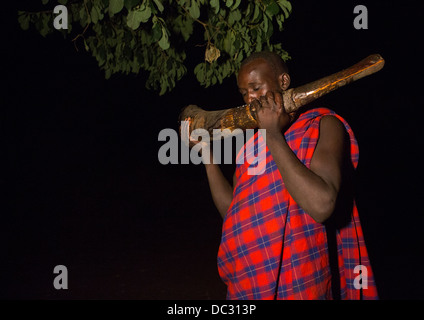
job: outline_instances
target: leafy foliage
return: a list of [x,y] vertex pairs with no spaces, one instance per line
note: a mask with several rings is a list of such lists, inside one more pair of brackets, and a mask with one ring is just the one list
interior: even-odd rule
[[[292,9],[290,2],[286,0],[111,0],[83,0],[75,1],[61,0],[55,1],[41,0],[43,5],[53,7],[58,4],[64,4],[68,10],[68,29],[60,30],[65,36],[74,32],[73,29],[81,29],[73,39],[76,49],[83,44],[85,49],[93,55],[107,78],[116,73],[131,73],[148,72],[146,87],[158,90],[161,95],[174,88],[177,81],[181,79],[187,72],[186,50],[192,50],[196,46],[204,47],[204,55],[195,62],[194,73],[201,84],[206,87],[219,83],[237,71],[242,60],[253,52],[265,49],[279,53],[285,60],[289,58],[288,53],[284,51],[280,43],[271,43],[271,37],[276,29],[282,32],[284,20],[288,18]],[[52,27],[55,16],[52,11],[32,12],[18,11],[18,21],[22,29],[27,30],[32,23],[43,37],[53,32],[59,32]]]

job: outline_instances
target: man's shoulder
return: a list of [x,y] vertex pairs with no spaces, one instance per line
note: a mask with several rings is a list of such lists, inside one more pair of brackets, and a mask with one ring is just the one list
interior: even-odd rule
[[290,131],[310,126],[314,121],[314,120],[318,120],[325,116],[330,115],[336,115],[336,114],[333,110],[326,108],[312,108],[314,109],[310,109],[303,111],[301,111],[297,116],[291,125],[289,129],[289,131]]
[[306,110],[300,113],[298,119],[312,118],[325,116],[326,115],[336,115],[336,112],[328,108],[322,107],[316,107],[318,108],[314,108]]

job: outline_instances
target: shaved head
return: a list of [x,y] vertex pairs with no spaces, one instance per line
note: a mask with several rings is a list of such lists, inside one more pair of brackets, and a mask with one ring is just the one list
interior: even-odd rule
[[240,69],[251,62],[256,60],[259,59],[265,60],[271,67],[274,71],[276,76],[278,76],[284,73],[288,73],[288,69],[283,59],[277,54],[272,52],[267,51],[263,51],[261,52],[256,52],[252,54],[244,60],[241,64]]

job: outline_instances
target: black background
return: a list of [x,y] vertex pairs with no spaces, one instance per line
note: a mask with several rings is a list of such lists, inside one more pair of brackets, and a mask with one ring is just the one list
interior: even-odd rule
[[[0,297],[4,299],[224,299],[226,289],[218,275],[216,264],[222,221],[212,202],[202,165],[160,165],[157,154],[163,142],[157,141],[160,130],[167,128],[176,129],[179,110],[187,104],[196,104],[210,110],[237,106],[243,104],[233,76],[221,85],[206,89],[200,87],[190,72],[171,93],[161,97],[145,89],[143,76],[114,75],[110,80],[105,80],[94,59],[81,48],[77,53],[69,37],[66,41],[58,32],[43,38],[31,27],[29,31],[20,30],[17,20],[17,10],[32,10],[40,7],[38,1],[17,1],[2,22],[2,63],[1,125],[2,175],[1,240],[2,248]],[[319,99],[314,105],[332,108],[347,120],[355,132],[360,148],[360,160],[357,172],[357,199],[360,216],[381,299],[423,299],[423,258],[422,159],[422,59],[423,8],[418,7],[418,1],[292,1],[293,11],[282,34],[276,36],[293,59],[288,63],[293,88],[348,67],[372,53],[379,53],[387,60],[383,70]],[[55,290],[53,268],[61,264],[69,269],[69,290]],[[357,4],[367,5],[369,21],[368,30],[355,30],[353,9]],[[200,59],[202,48],[194,48],[191,58]],[[234,168],[230,165],[223,168],[229,178]]]

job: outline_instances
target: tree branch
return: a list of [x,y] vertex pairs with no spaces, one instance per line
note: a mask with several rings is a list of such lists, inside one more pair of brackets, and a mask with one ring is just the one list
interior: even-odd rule
[[81,37],[85,39],[84,36],[84,35],[88,28],[91,23],[91,16],[88,10],[88,8],[86,4],[86,0],[84,0],[83,3],[86,10],[86,12],[90,20],[85,27],[82,33],[78,34],[72,41],[74,44],[76,50],[78,53],[78,49],[76,45],[76,40]]

